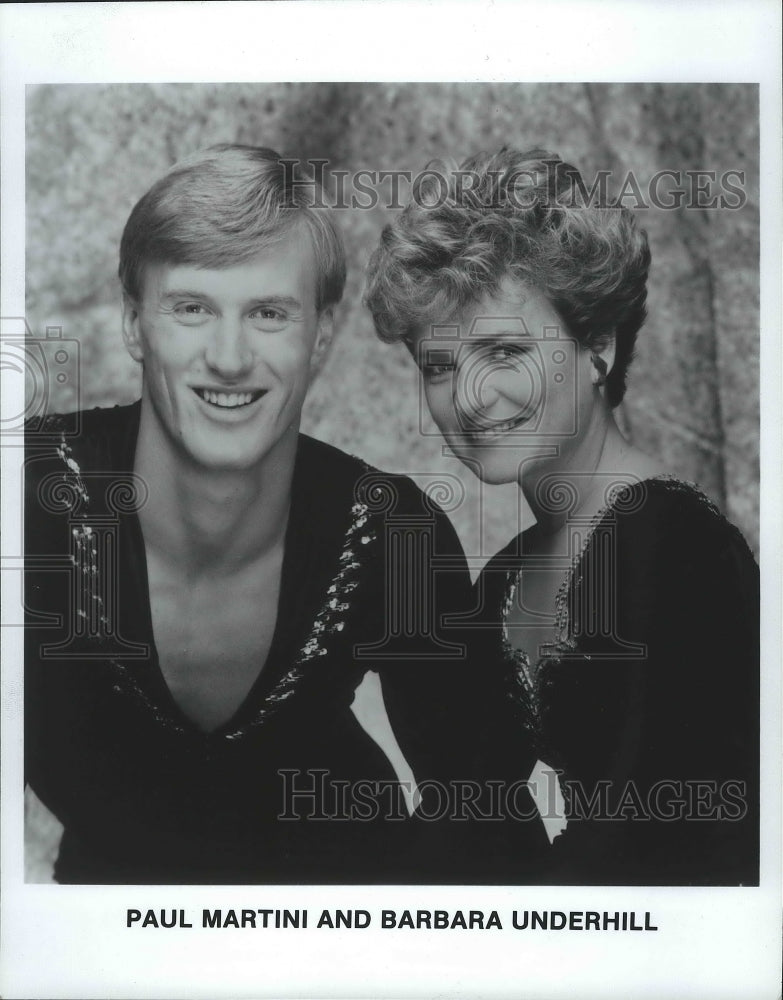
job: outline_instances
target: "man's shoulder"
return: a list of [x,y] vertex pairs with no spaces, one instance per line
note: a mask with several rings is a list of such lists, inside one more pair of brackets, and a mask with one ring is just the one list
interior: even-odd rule
[[405,473],[384,471],[359,458],[323,441],[301,434],[299,439],[300,455],[299,475],[303,485],[319,497],[321,504],[330,497],[345,503],[366,507],[369,513],[385,515],[394,518],[419,515],[430,520],[446,517],[441,508],[429,492],[424,491]]
[[97,407],[71,412],[58,412],[34,415],[28,418],[25,424],[25,428],[28,435],[40,434],[45,435],[53,435],[63,433],[77,435],[108,427],[116,427],[124,425],[138,416],[141,401],[137,401],[127,405],[116,405],[108,407]]
[[[78,492],[84,490],[85,477],[103,473],[115,475],[121,470],[129,475],[132,471],[126,452],[134,439],[138,427],[139,403],[126,406],[102,408],[30,418],[25,424],[25,460],[24,464],[25,492],[28,504],[35,499],[37,507],[41,502],[42,490],[46,492],[48,484],[62,482]],[[43,507],[48,510],[51,505],[44,503]],[[60,509],[56,503],[52,510]]]
[[310,474],[319,472],[328,473],[338,477],[356,478],[372,467],[362,459],[348,453],[333,445],[301,432],[299,438],[299,453],[305,468]]
[[140,401],[131,404],[101,407],[66,413],[57,413],[32,416],[25,422],[25,444],[28,450],[42,450],[53,444],[87,449],[98,444],[118,440],[138,426]]

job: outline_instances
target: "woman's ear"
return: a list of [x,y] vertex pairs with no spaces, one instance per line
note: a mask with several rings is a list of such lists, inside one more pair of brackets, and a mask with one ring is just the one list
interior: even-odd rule
[[590,350],[592,366],[592,385],[602,385],[611,371],[615,360],[616,348],[616,342],[614,332],[600,339]]
[[135,301],[124,293],[122,304],[122,322],[123,338],[127,349],[132,358],[138,362],[143,362],[143,351],[141,339],[139,309]]
[[317,322],[316,336],[310,360],[310,375],[313,379],[322,367],[331,344],[334,333],[334,314],[333,307],[329,306],[320,311]]

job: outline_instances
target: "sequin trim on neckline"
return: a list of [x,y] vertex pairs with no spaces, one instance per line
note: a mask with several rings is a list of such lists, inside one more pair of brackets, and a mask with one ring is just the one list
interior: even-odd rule
[[[215,738],[235,740],[268,721],[297,690],[312,665],[328,655],[330,638],[343,631],[352,606],[351,597],[358,587],[362,567],[375,546],[378,536],[367,505],[357,501],[351,508],[351,522],[345,534],[337,572],[331,580],[321,607],[304,642],[291,667],[266,695],[262,707],[247,724],[225,732],[220,729],[213,733],[197,733],[204,740]],[[78,562],[87,575],[86,602],[100,602],[100,561],[90,520],[90,499],[81,470],[62,432],[56,447],[57,455],[65,467],[57,497],[59,508],[79,520],[72,532],[79,557]],[[107,662],[115,675],[114,692],[131,697],[153,716],[157,723],[179,734],[187,735],[190,731],[153,701],[143,689],[131,670],[116,658],[107,657]],[[371,471],[370,467],[362,462],[364,472]],[[101,635],[96,633],[94,640],[100,643]],[[77,566],[77,557],[71,556],[73,564]],[[80,608],[77,613],[87,615]],[[108,619],[100,618],[105,625]]]
[[508,617],[521,580],[522,568],[508,571],[503,599],[501,605],[501,640],[504,659],[510,669],[508,695],[514,703],[522,724],[530,736],[536,750],[552,759],[553,755],[544,744],[541,731],[542,690],[546,682],[547,668],[558,663],[577,648],[575,637],[571,633],[571,621],[569,611],[569,597],[573,585],[579,582],[582,561],[596,530],[609,513],[616,512],[629,513],[641,507],[647,498],[647,485],[653,483],[663,485],[667,490],[694,495],[715,516],[724,519],[717,507],[696,484],[664,474],[629,483],[616,484],[608,490],[606,502],[589,521],[580,550],[575,553],[558,589],[555,600],[555,640],[542,645],[547,650],[534,663],[527,652],[512,645],[508,637]]

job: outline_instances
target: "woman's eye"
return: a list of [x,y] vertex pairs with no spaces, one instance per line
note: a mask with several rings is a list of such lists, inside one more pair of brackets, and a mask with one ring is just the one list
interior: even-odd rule
[[435,364],[425,365],[422,370],[423,377],[428,381],[439,381],[451,376],[455,367],[453,363],[445,363],[441,364]]
[[515,360],[523,353],[523,349],[518,345],[510,343],[498,343],[492,348],[491,353],[492,358],[496,360]]
[[451,376],[455,370],[455,352],[449,349],[434,348],[426,347],[419,359],[422,376],[427,382],[442,381]]

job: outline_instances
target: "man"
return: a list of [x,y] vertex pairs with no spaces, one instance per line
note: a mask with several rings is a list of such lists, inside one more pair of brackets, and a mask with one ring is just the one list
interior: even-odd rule
[[431,825],[410,821],[418,783],[475,774],[491,697],[473,683],[460,638],[444,619],[444,609],[457,616],[468,608],[469,582],[458,541],[447,519],[405,477],[387,476],[298,431],[307,385],[328,348],[345,279],[344,252],[328,211],[315,209],[316,187],[295,183],[272,150],[218,145],[177,164],[137,203],[126,225],[120,248],[124,343],[143,370],[142,400],[133,406],[53,418],[30,427],[27,461],[27,549],[26,780],[65,826],[54,876],[61,882],[425,882],[435,875]]

